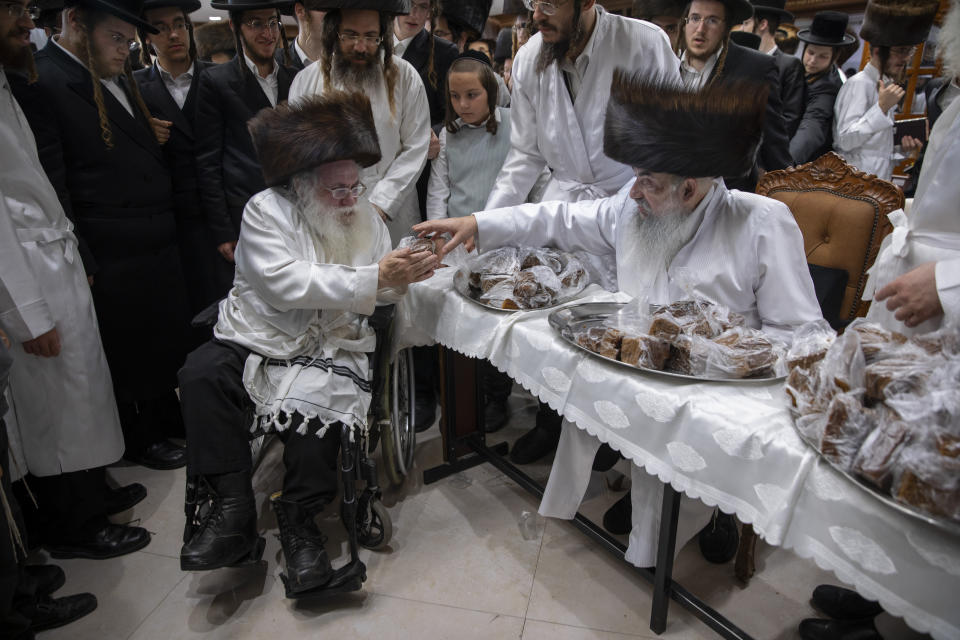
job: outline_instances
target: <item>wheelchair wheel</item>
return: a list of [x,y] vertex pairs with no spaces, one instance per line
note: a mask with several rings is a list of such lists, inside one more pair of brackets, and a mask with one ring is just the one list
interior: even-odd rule
[[391,428],[396,454],[397,471],[402,480],[412,469],[416,443],[415,420],[415,396],[414,377],[415,373],[412,350],[407,349],[400,352],[392,365],[391,378]]
[[371,497],[365,500],[361,499],[358,505],[357,518],[357,541],[360,546],[372,550],[382,549],[388,544],[392,537],[392,521],[386,508],[379,499]]

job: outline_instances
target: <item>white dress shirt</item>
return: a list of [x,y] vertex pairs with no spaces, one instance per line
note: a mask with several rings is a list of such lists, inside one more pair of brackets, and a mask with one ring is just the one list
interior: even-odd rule
[[[894,117],[896,106],[891,107],[887,112],[882,112],[878,104],[880,71],[871,63],[844,83],[839,92],[834,107],[834,149],[850,164],[862,171],[874,174],[885,180],[890,180],[894,166]],[[883,80],[886,85],[892,80],[885,76]]]
[[692,90],[699,90],[705,85],[711,74],[722,52],[723,48],[722,46],[707,61],[702,70],[698,70],[689,63],[687,56],[687,51],[684,51],[680,61],[680,74],[685,88]]
[[419,34],[413,34],[415,35],[402,40],[398,39],[394,34],[394,55],[402,57],[404,53],[410,44],[414,37]]
[[156,63],[158,71],[165,86],[177,105],[182,110],[189,92],[195,70],[195,63],[191,63],[189,69],[180,75],[175,77],[161,66],[158,59]]
[[265,78],[260,75],[256,64],[244,54],[244,59],[248,67],[255,77],[272,106],[276,106],[278,99],[278,73],[279,67],[275,60],[271,59],[273,67],[271,73]]
[[294,39],[294,48],[297,54],[303,62],[303,66],[307,66],[316,60],[309,57],[299,44],[299,38]]

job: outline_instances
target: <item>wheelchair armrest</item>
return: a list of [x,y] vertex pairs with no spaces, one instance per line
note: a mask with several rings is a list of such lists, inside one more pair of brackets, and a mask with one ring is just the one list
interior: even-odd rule
[[222,301],[222,299],[213,303],[194,316],[190,323],[193,328],[213,327],[218,322],[219,306]]
[[395,305],[391,304],[376,307],[374,313],[368,317],[369,326],[373,329],[378,332],[389,327],[395,313]]

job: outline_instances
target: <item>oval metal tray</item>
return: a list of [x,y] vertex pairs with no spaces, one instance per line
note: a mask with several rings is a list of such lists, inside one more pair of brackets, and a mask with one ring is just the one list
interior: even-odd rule
[[469,285],[469,273],[465,268],[461,267],[455,274],[453,280],[453,288],[464,297],[468,300],[486,309],[497,311],[503,313],[528,312],[552,309],[568,303],[575,300],[582,295],[582,291],[575,295],[557,299],[553,304],[532,309],[507,309],[487,304],[474,297],[474,291]]
[[960,522],[954,521],[930,514],[915,507],[898,501],[890,494],[871,484],[849,471],[844,469],[838,464],[823,454],[820,449],[819,444],[814,442],[798,429],[794,421],[794,426],[798,436],[820,456],[824,461],[858,487],[895,510],[927,523],[951,534],[960,536]]
[[549,323],[560,335],[563,340],[587,353],[606,362],[614,363],[631,370],[662,377],[699,382],[708,382],[746,384],[765,384],[783,380],[785,376],[758,378],[742,378],[738,379],[724,378],[702,377],[635,366],[601,355],[586,348],[576,342],[574,335],[580,330],[601,325],[612,315],[618,312],[626,303],[606,303],[588,302],[553,311],[548,318]]

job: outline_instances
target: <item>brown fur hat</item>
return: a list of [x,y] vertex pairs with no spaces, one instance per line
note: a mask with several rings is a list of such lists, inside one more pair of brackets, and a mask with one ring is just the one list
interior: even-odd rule
[[619,67],[614,74],[604,127],[604,151],[607,156],[621,163],[652,172],[660,172],[685,177],[739,176],[748,173],[753,167],[761,139],[768,92],[768,86],[747,82],[731,82],[720,85],[710,85],[695,93],[678,86],[657,84],[640,73],[632,74]]
[[926,40],[936,16],[939,4],[938,0],[868,0],[863,24],[860,31],[860,37],[870,43],[872,47],[885,46],[903,46],[918,45]]
[[353,159],[362,167],[371,166],[380,160],[381,154],[369,98],[358,92],[329,91],[291,104],[283,103],[274,108],[265,108],[247,123],[267,187],[285,184],[294,174],[331,162]]
[[658,16],[666,16],[678,18],[683,18],[687,2],[686,0],[634,0],[633,7],[632,16],[636,18],[645,20]]

